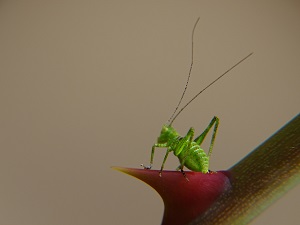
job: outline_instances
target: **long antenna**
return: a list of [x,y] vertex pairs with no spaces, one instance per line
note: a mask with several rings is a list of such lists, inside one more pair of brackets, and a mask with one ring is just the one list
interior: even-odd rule
[[192,31],[192,44],[191,48],[192,46],[191,55],[191,62],[188,76],[186,84],[183,92],[178,104],[177,105],[173,113],[170,118],[169,117],[168,124],[171,120],[173,121],[172,119],[178,109],[180,104],[181,104],[182,101],[184,96],[187,89],[191,74],[193,65],[194,51],[193,53],[194,49],[194,32],[199,20],[200,20],[200,18],[199,16],[195,23]]
[[213,84],[229,72],[234,68],[237,66],[253,54],[253,52],[252,52],[237,63],[217,78],[208,85],[192,98],[186,105],[182,107],[179,111],[171,121],[170,125],[171,125],[181,112],[195,99],[203,92]]

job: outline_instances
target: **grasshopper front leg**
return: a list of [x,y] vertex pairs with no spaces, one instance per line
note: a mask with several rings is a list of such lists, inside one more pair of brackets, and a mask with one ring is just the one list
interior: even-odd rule
[[144,166],[142,163],[141,166],[144,167],[144,169],[150,169],[152,168],[154,156],[155,148],[163,148],[167,147],[166,144],[159,144],[157,143],[153,145],[152,148],[151,154],[150,165],[148,166]]
[[161,168],[159,172],[159,173],[160,178],[164,167],[164,165],[167,159],[168,155],[170,152],[171,151],[173,150],[169,147],[166,152],[163,162],[161,166]]

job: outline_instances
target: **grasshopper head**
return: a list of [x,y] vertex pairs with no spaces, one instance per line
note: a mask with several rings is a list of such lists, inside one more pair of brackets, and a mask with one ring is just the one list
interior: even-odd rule
[[162,129],[161,130],[160,136],[158,137],[157,142],[158,144],[162,144],[166,143],[171,140],[173,140],[176,136],[177,138],[178,134],[174,128],[172,126],[168,125],[163,125]]

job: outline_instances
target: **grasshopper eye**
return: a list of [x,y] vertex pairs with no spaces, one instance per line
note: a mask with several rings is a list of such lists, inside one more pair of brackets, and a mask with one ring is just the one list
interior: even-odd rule
[[161,133],[162,134],[166,133],[169,129],[168,128],[168,127],[164,125],[162,128]]

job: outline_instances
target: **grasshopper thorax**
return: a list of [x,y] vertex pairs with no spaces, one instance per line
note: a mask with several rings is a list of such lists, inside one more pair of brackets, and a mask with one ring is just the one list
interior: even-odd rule
[[178,137],[179,134],[177,132],[171,125],[165,125],[167,124],[163,125],[161,131],[160,135],[157,139],[157,143],[160,144],[164,144],[170,141],[170,140],[174,140],[174,138]]

